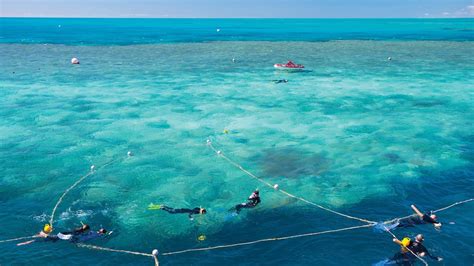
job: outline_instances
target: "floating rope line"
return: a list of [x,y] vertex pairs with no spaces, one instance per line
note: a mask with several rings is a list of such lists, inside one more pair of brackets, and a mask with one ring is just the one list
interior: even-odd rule
[[[224,245],[213,246],[202,248],[194,248],[177,251],[162,253],[163,256],[173,255],[185,253],[222,249],[250,245],[266,242],[287,240],[297,238],[319,235],[372,227],[378,224],[376,222],[352,216],[335,211],[300,197],[294,195],[282,189],[278,189],[278,185],[273,185],[262,179],[256,176],[223,154],[213,146],[209,139],[207,142],[209,147],[228,162],[241,170],[251,177],[256,179],[264,184],[277,190],[289,197],[294,198],[332,213],[351,219],[362,221],[369,224],[344,228],[315,232],[279,237],[268,238],[251,241],[237,243]],[[103,251],[122,253],[150,257],[154,258],[155,266],[159,266],[158,255],[158,250],[153,250],[151,254],[133,251],[115,249],[78,243],[77,247],[92,249]],[[86,178],[94,173],[95,166],[92,166],[90,172],[78,180],[63,193],[54,207],[52,213],[50,221],[50,225],[53,224],[55,212],[65,196],[75,187]],[[474,198],[460,201],[434,211],[432,213],[440,212],[448,209],[474,200]],[[0,240],[0,243],[9,242],[19,240],[34,238],[36,236],[28,236],[11,239]],[[406,247],[407,250],[427,266],[429,265],[425,260]],[[100,169],[120,159],[118,158],[108,162],[97,169]],[[384,222],[384,224],[404,218],[403,216],[402,218],[397,218]],[[389,233],[392,237],[397,238],[389,229],[384,230]],[[130,152],[126,155],[132,156]]]
[[115,249],[97,246],[93,245],[81,244],[80,243],[75,246],[77,246],[83,248],[93,249],[96,250],[112,252],[129,254],[134,255],[150,257],[152,257],[154,258],[155,266],[159,266],[159,262],[157,258],[158,251],[156,250],[154,250],[151,254],[140,252],[124,250]]
[[244,168],[240,165],[228,157],[219,150],[215,148],[210,140],[207,140],[207,145],[219,156],[223,158],[231,164],[245,173],[249,176],[276,190],[277,190],[283,194],[292,198],[297,199],[311,205],[332,213],[345,217],[349,219],[357,220],[365,223],[372,224],[376,224],[376,222],[365,219],[352,216],[333,210],[295,195],[292,194],[282,189],[278,189],[278,185],[273,185],[263,179],[258,177]]
[[[403,247],[405,248],[413,255],[417,258],[424,263],[424,265],[428,266],[428,263],[422,258],[415,253],[409,248],[405,246]],[[396,239],[398,239],[391,231],[387,229],[386,232],[387,232],[391,235]]]
[[[432,211],[434,213],[441,212],[456,206],[462,204],[472,201],[474,201],[474,198],[471,198],[469,199],[457,202],[454,203],[445,207]],[[383,223],[386,224],[387,224],[395,222],[398,220],[405,219],[410,217],[414,215],[413,213],[412,215],[408,215],[403,217],[397,218],[391,219],[393,220],[389,220],[385,222]]]
[[462,201],[457,202],[445,207],[439,209],[432,212],[435,213],[440,212],[453,207],[458,205],[472,201],[474,201],[474,198],[470,198],[472,199],[469,199]]
[[63,199],[69,192],[70,191],[85,179],[95,173],[95,171],[99,170],[121,159],[122,158],[117,158],[108,162],[96,169],[94,165],[92,165],[90,170],[87,174],[83,176],[67,189],[64,192],[60,197],[54,207],[52,211],[51,217],[49,223],[51,227],[53,227],[54,217],[57,209],[61,203]]
[[277,241],[292,239],[297,238],[306,237],[325,234],[351,230],[362,228],[373,227],[372,223],[367,225],[363,225],[343,228],[331,230],[316,232],[301,234],[286,236],[261,239],[253,241],[243,242],[231,244],[215,246],[182,250],[180,251],[168,252],[161,254],[164,256],[179,254],[191,252],[204,251],[210,250],[230,248],[240,246],[251,245],[264,242]]
[[4,240],[0,240],[0,244],[1,243],[16,241],[21,240],[34,238],[36,236],[27,236],[25,237],[21,237],[10,239]]

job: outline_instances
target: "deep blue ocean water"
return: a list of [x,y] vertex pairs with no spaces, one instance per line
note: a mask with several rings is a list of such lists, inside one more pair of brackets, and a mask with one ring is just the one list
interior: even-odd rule
[[[361,20],[264,19],[195,20],[169,19],[30,19],[2,18],[0,22],[0,240],[34,234],[48,221],[53,207],[64,190],[88,172],[91,164],[99,166],[115,158],[122,159],[96,172],[68,194],[58,209],[55,226],[58,231],[68,230],[83,221],[95,228],[102,226],[115,232],[107,239],[90,242],[100,246],[145,252],[157,248],[162,252],[240,242],[347,227],[361,224],[290,199],[262,185],[214,154],[205,144],[209,137],[216,147],[252,172],[292,193],[341,212],[378,221],[411,214],[410,203],[424,210],[433,210],[474,196],[474,19],[399,19]],[[160,257],[161,265],[371,265],[395,254],[399,250],[389,235],[368,229],[358,230],[219,250]],[[67,242],[39,243],[18,247],[14,243],[0,243],[0,265],[153,265],[151,258],[77,248]],[[443,262],[427,261],[432,265],[474,265],[474,202],[438,213],[444,225],[440,232],[427,225],[393,231],[400,237],[424,233],[428,250],[444,258]],[[208,214],[191,221],[184,216],[146,210],[150,202],[178,207],[207,207]],[[263,203],[229,220],[228,209],[244,200],[258,186]],[[307,72],[291,73],[274,70],[273,65],[289,59],[305,65]],[[79,57],[81,65],[70,65],[71,57]],[[287,79],[289,83],[275,84],[274,79]],[[206,241],[196,240],[202,234],[206,235]],[[127,159],[127,151],[135,155]]]
[[474,40],[474,19],[470,18],[460,19],[99,19],[28,18],[0,18],[2,30],[0,43],[48,43],[52,44],[117,45],[167,43],[179,43],[218,41],[319,41],[342,40],[445,40],[468,41]]

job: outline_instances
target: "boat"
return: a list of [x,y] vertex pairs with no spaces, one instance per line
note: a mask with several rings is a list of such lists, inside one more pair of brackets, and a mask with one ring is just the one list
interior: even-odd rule
[[276,69],[291,70],[303,70],[305,68],[304,65],[292,63],[294,62],[290,61],[289,61],[285,64],[274,64],[274,66]]

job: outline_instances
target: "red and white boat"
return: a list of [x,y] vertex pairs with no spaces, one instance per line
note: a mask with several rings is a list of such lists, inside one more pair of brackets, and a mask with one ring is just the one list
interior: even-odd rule
[[300,64],[296,64],[291,61],[289,61],[285,64],[274,64],[274,66],[276,69],[293,70],[301,70],[305,68],[304,66]]

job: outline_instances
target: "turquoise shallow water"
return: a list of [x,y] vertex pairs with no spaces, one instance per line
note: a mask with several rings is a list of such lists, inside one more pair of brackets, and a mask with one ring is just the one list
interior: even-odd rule
[[[344,40],[324,42],[288,41],[220,41],[201,43],[78,46],[74,45],[5,43],[0,45],[0,165],[2,174],[0,178],[0,239],[29,235],[41,229],[61,193],[77,179],[87,173],[91,163],[99,166],[114,158],[124,158],[90,176],[66,197],[57,214],[57,229],[70,228],[81,221],[115,230],[111,238],[92,242],[97,245],[147,252],[156,247],[163,252],[345,227],[359,224],[287,198],[264,187],[215,155],[206,145],[206,138],[211,138],[215,146],[256,174],[295,194],[345,213],[378,221],[409,214],[411,202],[426,210],[447,206],[453,202],[473,197],[474,157],[473,113],[474,103],[474,47],[471,41],[395,41]],[[362,230],[262,244],[225,250],[160,257],[164,265],[278,264],[287,265],[369,265],[392,255],[398,250],[388,235]],[[147,265],[153,262],[148,258],[78,249],[67,243],[40,243],[20,248],[10,243],[2,245],[1,265],[58,264]],[[424,233],[429,250],[445,259],[444,265],[472,265],[474,204],[470,203],[440,214],[444,227],[440,233],[427,226],[396,231],[400,236]],[[186,217],[145,210],[150,201],[180,207],[205,206],[209,214],[190,222]],[[256,186],[261,189],[263,202],[259,207],[227,220],[227,209],[245,199]],[[311,71],[292,73],[275,71],[272,65],[290,58],[305,65]],[[81,60],[81,65],[70,65],[69,61],[75,55]],[[285,84],[275,84],[269,81],[284,78],[290,81]],[[201,234],[208,236],[205,242],[195,240]],[[125,159],[128,149],[136,156]]]

